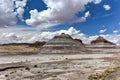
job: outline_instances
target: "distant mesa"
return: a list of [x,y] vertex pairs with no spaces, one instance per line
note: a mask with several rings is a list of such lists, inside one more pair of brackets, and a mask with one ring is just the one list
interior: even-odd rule
[[44,45],[43,46],[41,50],[40,49],[40,53],[81,53],[85,51],[86,51],[85,47],[81,40],[79,39],[73,39],[70,35],[62,33],[63,34],[54,37],[50,40]]
[[116,45],[116,44],[109,41],[100,36],[95,40],[91,41],[91,44],[98,45]]
[[107,40],[104,38],[100,36],[97,38],[95,38],[97,39],[90,42],[92,43],[85,46],[87,48],[94,48],[92,49],[99,48],[109,48],[107,49],[112,48],[116,48],[116,44]]
[[84,45],[81,39],[74,39],[74,40],[79,42],[83,45]]
[[42,41],[44,42],[42,42],[37,41],[28,45],[31,47],[34,47],[39,48],[43,46],[46,42]]
[[39,48],[43,46],[46,42],[42,41],[44,42],[37,41],[33,43],[12,43],[4,44],[0,44],[0,45],[4,46],[7,45],[5,46],[9,45],[8,46],[10,45],[15,46],[19,46],[22,45],[20,46],[25,45],[30,47],[34,47]]

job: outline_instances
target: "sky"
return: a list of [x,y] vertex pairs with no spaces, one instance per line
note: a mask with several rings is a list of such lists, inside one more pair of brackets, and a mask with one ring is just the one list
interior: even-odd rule
[[9,43],[20,43],[25,42],[30,43],[28,42],[43,41],[47,41],[54,37],[55,36],[64,33],[71,35],[73,38],[77,38],[82,40],[84,44],[89,44],[91,40],[95,39],[99,36],[103,36],[104,38],[117,44],[120,45],[120,9],[119,11],[120,0],[1,0],[0,3],[0,44]]

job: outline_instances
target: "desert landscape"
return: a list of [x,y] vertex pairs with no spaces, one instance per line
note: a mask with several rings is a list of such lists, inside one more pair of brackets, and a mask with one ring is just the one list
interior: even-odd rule
[[[114,44],[106,40],[102,37],[98,37],[96,40],[97,42],[88,45],[84,45],[81,41],[82,40],[75,40],[70,36],[65,34],[61,34],[61,35],[55,37],[47,42],[43,45],[39,45],[39,47],[28,45],[23,44],[21,45],[15,45],[11,44],[3,45],[0,46],[0,80],[119,80],[120,78],[119,74],[120,72],[120,48]],[[79,43],[79,45],[77,44],[76,46],[76,43]],[[71,45],[72,43],[72,47]]]
[[119,10],[120,4],[120,0],[0,0],[0,80],[120,80],[120,8]]

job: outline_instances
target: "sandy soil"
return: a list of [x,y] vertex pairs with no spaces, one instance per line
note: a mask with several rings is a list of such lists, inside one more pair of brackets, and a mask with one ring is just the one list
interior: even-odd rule
[[32,54],[38,52],[38,49],[34,47],[30,47],[26,45],[3,45],[5,46],[0,46],[0,55],[5,55],[12,54],[10,55],[15,54]]
[[[119,60],[118,55],[117,55],[114,53],[109,54],[107,53],[103,53],[101,54],[96,52],[96,55],[95,53],[93,54],[69,54],[71,55],[66,54],[62,55],[58,54],[51,54],[43,55],[45,54],[27,55],[12,55],[0,56],[0,80],[88,80],[88,77],[91,73],[96,72],[103,72],[107,67],[116,66],[118,65]],[[16,67],[18,68],[15,68]]]
[[118,70],[112,73],[107,76],[106,80],[120,80],[120,67]]

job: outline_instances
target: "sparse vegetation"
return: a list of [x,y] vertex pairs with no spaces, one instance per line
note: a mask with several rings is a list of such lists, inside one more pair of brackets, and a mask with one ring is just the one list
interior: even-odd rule
[[39,66],[38,65],[34,65],[35,68]]
[[25,70],[28,70],[29,72],[30,68],[31,67],[26,66],[25,65]]
[[[110,57],[108,54],[105,54],[105,56],[102,54],[100,54],[98,55],[97,52],[94,56],[94,54],[89,54],[85,53],[87,54],[78,54],[72,55],[74,54],[67,55],[69,54],[61,55],[53,54],[47,55],[41,54],[33,56],[34,55],[27,55],[26,57],[26,54],[24,59],[24,55],[18,62],[10,61],[13,63],[7,64],[7,66],[24,66],[17,69],[13,68],[8,70],[3,71],[2,70],[0,74],[4,76],[1,76],[5,79],[9,78],[11,80],[15,79],[16,80],[24,80],[25,78],[34,80],[38,78],[41,79],[45,78],[44,79],[46,80],[48,79],[55,80],[64,80],[62,79],[75,80],[75,79],[77,80],[81,79],[86,80],[103,80],[109,78],[110,75],[110,78],[113,73],[117,68],[114,68],[114,67],[106,69],[104,72],[100,72],[108,66],[114,65],[113,61],[114,63],[116,60],[119,64],[118,59],[113,60],[112,61],[113,57],[110,53]],[[89,75],[90,72],[94,72],[97,71],[101,71],[99,72],[93,73]],[[3,65],[1,66],[6,67],[6,65]],[[91,58],[92,56],[93,58],[93,59]],[[105,61],[104,58],[102,58],[105,57]],[[97,60],[98,58],[100,59],[98,60]],[[15,60],[17,59],[16,57]],[[86,57],[87,55],[87,59]],[[112,74],[110,74],[111,72]],[[118,64],[117,65],[118,67]],[[15,71],[16,70],[16,73]],[[5,75],[6,74],[8,75]],[[58,79],[59,78],[61,79]]]
[[0,46],[0,53],[18,53],[31,52],[37,52],[38,50],[38,49],[34,47],[30,47],[25,45],[3,45],[5,46]]
[[8,77],[10,75],[6,74],[5,77]]
[[44,74],[41,74],[39,71],[39,76],[42,77],[43,77]]
[[70,67],[66,66],[63,66],[62,69],[68,69]]
[[53,69],[57,69],[56,65],[55,67],[54,65]]
[[15,71],[11,71],[10,74],[14,74],[13,73],[17,72],[16,69]]
[[40,73],[40,71],[36,72],[39,73]]
[[57,75],[55,74],[53,74],[52,77],[57,77]]
[[88,80],[95,80],[93,79],[101,80],[105,80],[106,77],[111,73],[117,70],[119,67],[109,67],[111,68],[107,68],[104,72],[100,73],[101,72],[97,73],[93,73],[88,76]]

